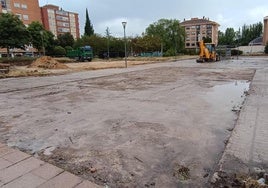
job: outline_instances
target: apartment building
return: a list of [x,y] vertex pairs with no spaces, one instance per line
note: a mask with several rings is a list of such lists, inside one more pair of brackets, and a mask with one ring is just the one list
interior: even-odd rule
[[268,42],[268,16],[264,17],[264,24],[263,39],[263,45],[266,45]]
[[53,5],[46,5],[42,7],[41,6],[41,11],[43,26],[44,24],[45,29],[50,31],[56,36],[57,36],[61,34],[68,33],[68,32],[76,39],[80,37],[79,29],[79,25],[78,14],[76,13],[65,11],[57,6]]
[[196,18],[192,18],[189,20],[184,20],[181,24],[185,29],[186,36],[185,39],[185,48],[188,49],[195,48],[199,47],[197,45],[198,41],[204,37],[208,37],[212,39],[212,43],[218,44],[218,27],[221,26],[217,23],[213,21],[210,21],[209,18],[207,18],[203,17],[202,19]]
[[26,26],[30,24],[30,23],[34,21],[38,21],[41,23],[42,23],[41,16],[41,14],[38,0],[1,0],[0,13],[12,13],[18,16]]

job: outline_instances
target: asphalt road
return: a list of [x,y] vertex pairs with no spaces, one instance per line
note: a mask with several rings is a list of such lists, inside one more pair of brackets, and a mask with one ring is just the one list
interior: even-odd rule
[[242,58],[238,60],[222,61],[218,63],[198,64],[191,60],[153,64],[133,67],[125,69],[115,69],[92,71],[57,76],[45,77],[14,78],[0,80],[0,141],[33,154],[42,159],[57,165],[100,185],[107,185],[111,187],[155,187],[206,186],[208,180],[222,156],[227,142],[235,125],[247,89],[257,70],[267,67],[267,58]]

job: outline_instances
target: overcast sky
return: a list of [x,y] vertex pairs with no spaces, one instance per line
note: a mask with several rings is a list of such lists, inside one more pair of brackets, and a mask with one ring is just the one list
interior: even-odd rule
[[123,28],[121,22],[123,21],[127,21],[127,25],[126,30],[127,36],[132,36],[141,35],[145,30],[148,25],[157,21],[162,18],[183,20],[184,18],[189,19],[192,17],[197,17],[202,18],[203,16],[207,17],[211,20],[218,22],[221,25],[219,29],[224,32],[227,27],[232,27],[237,29],[244,24],[251,24],[259,22],[263,22],[263,17],[268,16],[268,0],[200,0],[202,1],[194,0],[116,0],[77,0],[73,1],[67,0],[39,0],[40,7],[46,4],[53,4],[58,6],[67,11],[79,13],[80,33],[82,36],[84,33],[85,18],[86,8],[88,8],[89,16],[94,28],[95,32],[104,36],[106,28],[109,27],[111,35],[119,37],[123,35]]

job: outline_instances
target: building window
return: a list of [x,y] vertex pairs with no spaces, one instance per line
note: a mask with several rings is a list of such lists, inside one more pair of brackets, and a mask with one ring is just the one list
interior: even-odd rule
[[70,29],[68,28],[58,28],[58,32],[64,32],[65,33],[70,32]]
[[66,16],[68,16],[68,12],[58,10],[57,9],[56,14]]
[[7,8],[6,4],[6,0],[1,0],[1,5],[3,9],[6,9]]
[[70,27],[70,24],[66,22],[59,22],[58,20],[57,24],[58,26],[65,27]]
[[189,47],[190,45],[190,43],[186,43],[186,46]]
[[67,17],[60,16],[56,16],[57,21],[58,20],[65,21],[69,21],[69,18]]
[[21,4],[21,8],[23,9],[27,9],[27,5],[25,4]]
[[21,14],[16,14],[17,17],[21,20],[22,17]]
[[14,3],[14,7],[16,8],[20,8],[20,3]]
[[212,27],[212,25],[207,25],[207,29],[211,29]]
[[27,15],[23,15],[23,20],[29,20],[29,16]]

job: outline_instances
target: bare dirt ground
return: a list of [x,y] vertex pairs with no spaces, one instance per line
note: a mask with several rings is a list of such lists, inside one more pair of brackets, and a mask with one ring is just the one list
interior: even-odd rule
[[[47,56],[39,58],[36,62],[34,62],[29,66],[11,66],[10,70],[8,74],[0,74],[0,78],[20,77],[35,76],[41,76],[56,75],[77,72],[92,70],[106,69],[115,68],[125,68],[125,61],[121,59],[114,60],[114,59],[107,60],[99,59],[95,59],[91,62],[77,62],[72,60],[68,58],[53,58]],[[127,66],[131,67],[136,65],[151,64],[160,62],[164,62],[180,60],[192,58],[195,58],[195,56],[179,56],[175,57],[150,57],[146,58],[140,57],[127,58]],[[66,61],[65,64],[57,62],[57,60]]]
[[[223,61],[219,63],[205,64],[196,64],[194,60],[190,60],[143,65],[125,69],[109,69],[34,79],[28,78],[4,79],[1,84],[0,97],[0,141],[19,148],[53,164],[59,166],[96,183],[110,187],[209,187],[208,181],[223,151],[237,119],[242,102],[236,98],[243,99],[247,93],[246,89],[254,75],[255,69],[266,66],[266,59],[252,59]],[[240,83],[246,87],[236,90]],[[12,90],[7,87],[12,85]]]

